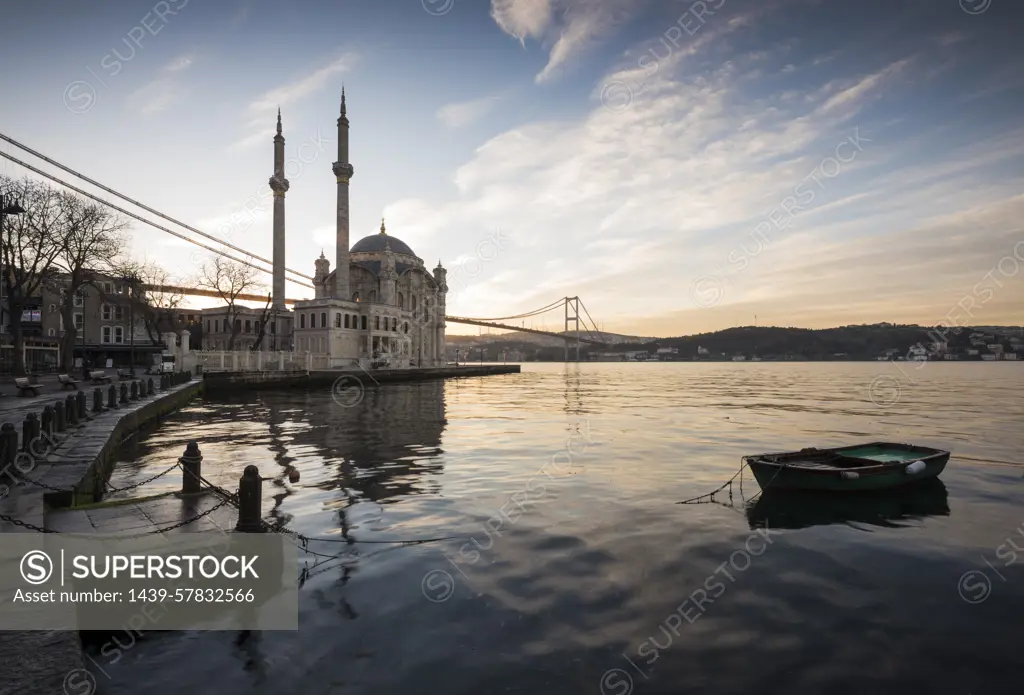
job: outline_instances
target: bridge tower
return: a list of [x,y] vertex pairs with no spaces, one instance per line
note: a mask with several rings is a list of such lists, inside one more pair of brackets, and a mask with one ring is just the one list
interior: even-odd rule
[[574,324],[575,340],[575,361],[579,363],[580,349],[579,322],[580,321],[579,308],[579,296],[570,298],[566,296],[565,301],[564,346],[565,352],[564,361],[569,362],[570,339],[569,335],[570,323]]

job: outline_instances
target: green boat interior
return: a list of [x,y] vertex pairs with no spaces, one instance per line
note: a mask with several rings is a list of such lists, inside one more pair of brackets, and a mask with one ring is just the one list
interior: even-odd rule
[[853,468],[886,464],[910,463],[938,452],[917,447],[901,447],[890,445],[871,444],[862,446],[840,449],[805,449],[799,452],[763,455],[753,458],[768,463],[784,463],[790,466],[809,468]]

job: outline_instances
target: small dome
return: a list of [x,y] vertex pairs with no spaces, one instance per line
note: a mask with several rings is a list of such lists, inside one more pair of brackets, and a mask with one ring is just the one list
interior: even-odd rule
[[417,256],[406,243],[395,237],[384,233],[379,233],[365,237],[357,242],[351,249],[351,253],[385,253],[387,243],[394,253],[405,254],[411,256]]

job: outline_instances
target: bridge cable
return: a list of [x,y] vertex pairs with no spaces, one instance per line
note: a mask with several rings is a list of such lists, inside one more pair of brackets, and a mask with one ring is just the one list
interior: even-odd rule
[[[241,248],[164,214],[114,190],[28,147],[1,133],[0,138],[62,170],[75,176],[101,189],[133,204],[157,216],[187,229],[206,238],[265,263],[273,265],[272,261],[255,255]],[[306,280],[312,280],[311,277],[286,267],[286,271]],[[18,161],[5,154],[4,156],[16,162]],[[68,184],[62,184],[71,188]]]
[[[0,151],[1,156],[23,167],[91,199],[135,219],[221,256],[271,275],[272,271],[260,266],[204,244],[137,215],[100,198],[59,179],[8,154]],[[313,288],[312,284],[302,282],[288,277],[289,282],[303,286]]]

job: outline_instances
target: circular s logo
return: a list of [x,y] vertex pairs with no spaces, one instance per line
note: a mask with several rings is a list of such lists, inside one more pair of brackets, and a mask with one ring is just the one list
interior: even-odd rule
[[34,550],[25,554],[22,559],[20,565],[20,571],[23,578],[26,582],[32,585],[40,585],[48,581],[52,575],[53,571],[53,564],[51,559],[44,551]]

